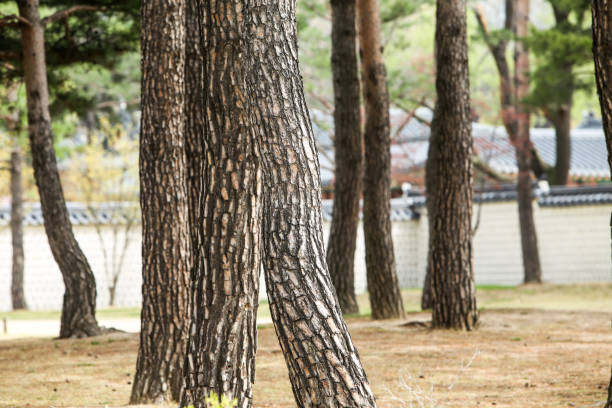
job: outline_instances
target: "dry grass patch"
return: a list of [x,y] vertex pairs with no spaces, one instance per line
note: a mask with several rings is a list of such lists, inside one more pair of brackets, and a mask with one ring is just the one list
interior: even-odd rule
[[[516,301],[512,295],[522,298],[519,308],[487,309],[482,312],[480,328],[473,332],[439,331],[401,326],[408,320],[428,320],[428,313],[411,313],[406,320],[377,322],[362,317],[348,318],[351,335],[357,346],[381,408],[392,407],[602,407],[612,360],[612,293],[610,285],[602,285],[583,293],[582,289],[545,287],[532,294],[524,292],[532,288],[487,291],[481,304],[489,305],[495,302],[503,308]],[[0,341],[0,405],[20,407],[79,406],[119,406],[128,403],[136,357],[138,336],[133,334],[116,334],[92,339],[69,340],[33,339]],[[254,407],[295,407],[285,365],[272,327],[260,328]],[[559,308],[563,301],[571,309],[574,296],[583,305],[582,294],[593,310],[562,311],[527,308],[542,298],[556,299],[553,308]]]
[[[358,348],[380,407],[579,407],[602,407],[612,359],[612,332],[610,328],[610,314],[598,312],[571,312],[528,310],[483,311],[481,327],[476,332],[434,331],[426,329],[409,329],[400,325],[405,321],[374,322],[363,319],[351,319],[350,324],[352,336]],[[265,363],[258,362],[255,405],[262,407],[294,407],[282,360],[271,329],[261,330],[260,357]],[[424,320],[430,316],[422,314],[411,314],[409,319]]]

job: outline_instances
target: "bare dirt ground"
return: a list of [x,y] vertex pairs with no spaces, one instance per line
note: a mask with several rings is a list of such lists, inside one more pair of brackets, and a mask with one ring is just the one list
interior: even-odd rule
[[[602,288],[609,301],[599,310],[550,310],[522,308],[484,310],[481,315],[481,327],[472,333],[420,328],[408,328],[402,325],[411,320],[428,320],[428,313],[410,313],[406,320],[376,322],[364,317],[348,318],[351,334],[358,348],[380,407],[602,407],[612,362],[612,293],[609,285]],[[127,404],[134,370],[138,340],[138,334],[116,334],[91,339],[69,340],[31,339],[0,341],[0,405],[20,407],[57,406],[118,406]],[[272,327],[260,328],[254,407],[295,407],[285,365]],[[540,299],[545,295],[536,290],[531,297]]]

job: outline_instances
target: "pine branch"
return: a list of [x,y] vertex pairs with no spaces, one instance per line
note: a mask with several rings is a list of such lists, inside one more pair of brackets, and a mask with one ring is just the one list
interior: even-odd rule
[[3,15],[0,19],[0,27],[19,27],[20,24],[24,24],[31,27],[31,22],[27,19],[21,16],[13,14],[14,15]]
[[98,11],[99,7],[94,6],[82,5],[76,5],[64,10],[55,13],[49,16],[42,19],[41,21],[42,25],[47,25],[47,24],[55,22],[59,20],[65,19],[75,12],[90,11]]
[[8,52],[0,51],[0,61],[12,60],[16,60],[20,59],[20,55],[18,53],[14,52]]
[[478,155],[474,154],[472,157],[472,160],[474,168],[482,173],[495,180],[501,182],[508,182],[513,180],[513,178],[502,174],[498,172],[481,159]]

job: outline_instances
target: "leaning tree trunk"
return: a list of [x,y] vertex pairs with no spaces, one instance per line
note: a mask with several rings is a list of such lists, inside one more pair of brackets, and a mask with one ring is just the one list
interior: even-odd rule
[[555,130],[556,144],[556,159],[552,177],[550,181],[552,185],[568,185],[571,162],[571,100],[556,111],[553,122]]
[[381,26],[379,14],[378,0],[357,0],[361,57],[361,69],[365,106],[366,123],[364,136],[365,142],[364,193],[363,221],[366,255],[367,280],[373,318],[378,319],[402,317],[404,313],[403,305],[398,283],[391,231],[390,202],[390,139],[389,104],[386,74],[382,53]]
[[435,45],[436,49],[436,90],[437,96],[431,130],[427,170],[432,172],[427,178],[428,215],[430,222],[428,265],[431,273],[432,315],[432,327],[439,327],[472,330],[478,320],[472,262],[472,145],[466,25],[466,0],[437,0]]
[[357,232],[359,221],[359,212],[363,166],[363,141],[361,131],[360,102],[360,88],[358,72],[356,48],[355,0],[331,0],[332,12],[332,67],[335,99],[334,114],[334,149],[335,167],[334,200],[331,226],[327,251],[327,261],[330,273],[342,311],[346,313],[359,313],[359,308],[355,297],[354,276],[354,262]]
[[[261,255],[261,204],[262,186],[260,161],[255,132],[250,120],[249,89],[247,82],[249,76],[248,47],[246,35],[249,11],[246,3],[212,3],[204,1],[189,2],[188,15],[201,16],[204,33],[199,48],[205,51],[203,58],[204,74],[188,84],[189,88],[203,89],[202,100],[195,102],[204,109],[205,125],[201,134],[189,142],[197,143],[205,153],[200,206],[198,212],[202,217],[195,227],[202,226],[196,242],[203,244],[203,252],[195,248],[193,320],[186,361],[186,388],[182,404],[206,408],[205,398],[213,392],[237,400],[239,407],[250,407],[252,403],[252,385],[255,379],[256,323]],[[204,259],[197,259],[201,252]]]
[[[515,57],[515,70],[516,114],[517,128],[516,139],[512,141],[515,147],[518,171],[517,198],[519,210],[519,216],[525,283],[541,283],[541,270],[536,231],[532,204],[531,153],[530,126],[530,115],[528,109],[522,101],[529,93],[528,73],[529,69],[529,56],[527,47],[524,41],[518,40],[516,44]],[[529,0],[516,0],[515,15],[515,34],[520,39],[524,39],[528,34],[529,10]]]
[[12,243],[12,261],[11,292],[12,306],[13,310],[26,309],[27,307],[24,294],[24,260],[23,237],[23,209],[22,186],[22,157],[20,149],[17,148],[11,152],[10,167],[11,208],[11,222],[10,220]]
[[95,278],[87,261],[74,236],[64,198],[55,156],[49,109],[49,103],[44,44],[44,27],[41,22],[39,11],[39,0],[18,0],[19,15],[29,23],[20,23],[22,36],[24,77],[26,86],[29,134],[34,174],[40,197],[45,229],[53,256],[61,271],[65,286],[60,331],[60,338],[81,337],[98,335],[102,332],[95,318],[96,296]]
[[252,91],[253,112],[251,116],[261,142],[264,185],[263,228],[264,268],[272,318],[287,365],[297,407],[375,407],[375,402],[364,371],[342,316],[326,264],[322,230],[320,176],[318,159],[298,64],[295,0],[260,0],[259,7],[251,9],[250,48],[248,54],[254,72],[249,84]]
[[[609,0],[593,0],[592,5],[593,53],[594,57],[595,73],[603,123],[603,127],[606,140],[608,155],[608,162],[612,173],[612,5]],[[610,382],[608,389],[608,398],[604,408],[612,408],[612,376]]]
[[142,224],[142,270],[143,274],[140,346],[130,403],[161,402],[179,398],[183,380],[183,370],[190,315],[190,283],[191,251],[188,215],[188,191],[186,185],[186,173],[184,104],[185,100],[184,80],[185,44],[185,0],[153,0],[143,2],[141,7],[142,27],[141,41],[142,55],[142,109],[140,151],[140,165]]

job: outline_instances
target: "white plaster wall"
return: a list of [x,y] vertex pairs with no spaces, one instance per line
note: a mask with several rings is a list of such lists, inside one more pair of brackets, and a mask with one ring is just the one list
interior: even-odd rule
[[[26,300],[29,308],[36,310],[54,310],[61,309],[64,288],[62,279],[59,269],[52,256],[44,230],[42,226],[24,227],[24,244],[25,262],[24,285]],[[116,293],[116,306],[139,306],[141,302],[141,269],[140,228],[135,228],[131,233],[131,242],[127,250],[123,270],[120,276]],[[97,307],[106,307],[109,302],[108,284],[109,280],[105,271],[103,251],[98,237],[93,226],[73,226],[76,238],[85,254],[95,275],[97,287]],[[9,228],[0,228],[0,251],[4,256],[0,257],[0,310],[11,310],[10,290],[11,260],[11,241]],[[113,238],[111,228],[105,227],[103,231],[105,246],[110,253],[112,249]],[[120,234],[120,244],[124,243]]]
[[[544,281],[553,283],[612,282],[612,263],[610,257],[610,231],[609,227],[610,205],[598,205],[562,207],[540,207],[534,203]],[[480,226],[474,238],[474,269],[477,284],[517,285],[521,283],[523,277],[517,207],[516,202],[487,203],[482,206]],[[30,308],[40,310],[61,308],[63,292],[61,275],[52,257],[42,226],[25,227],[25,283],[26,299]],[[426,211],[422,208],[422,217],[418,220],[393,222],[393,236],[399,281],[402,287],[422,287],[426,268],[428,235]],[[117,289],[116,305],[126,307],[139,306],[141,302],[141,255],[140,228],[134,228],[131,241]],[[98,290],[97,307],[104,307],[108,305],[107,279],[104,266],[104,259],[98,238],[93,227],[75,225],[74,229],[76,236],[90,263],[95,274]],[[11,245],[9,228],[0,226],[0,310],[10,310]],[[360,223],[357,242],[355,266],[355,284],[357,293],[364,293],[367,288],[363,231]],[[111,248],[112,240],[111,227],[104,227],[104,236],[107,248]],[[265,299],[265,285],[262,273],[260,298]],[[326,242],[329,234],[329,221],[323,224]],[[477,203],[474,207],[475,214],[478,208]]]
[[[497,203],[483,204],[480,213],[480,223],[473,238],[474,254],[474,268],[475,280],[477,284],[515,285],[522,283],[522,259],[517,202],[501,202]],[[479,210],[479,204],[474,204],[474,224],[476,221],[476,215]],[[538,205],[534,203],[534,208],[537,224]]]
[[611,208],[607,205],[597,205],[595,206],[558,207],[548,207],[540,208],[538,212],[537,227],[539,238],[539,245],[544,281],[559,283],[573,283],[597,281],[612,281],[612,275],[610,249],[610,229],[609,225]]

